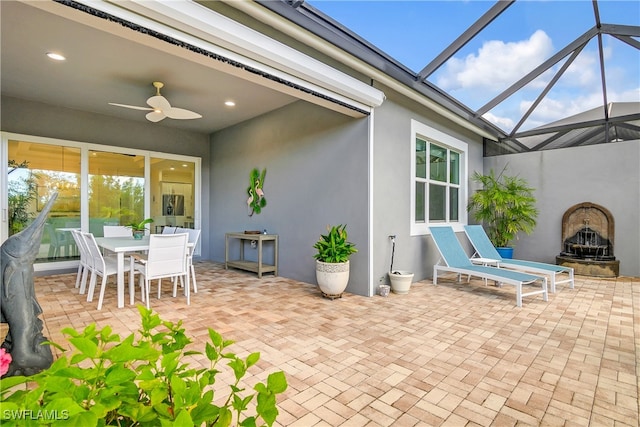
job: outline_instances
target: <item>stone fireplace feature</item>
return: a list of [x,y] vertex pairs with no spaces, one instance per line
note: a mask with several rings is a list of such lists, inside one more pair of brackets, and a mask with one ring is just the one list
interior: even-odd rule
[[566,211],[562,219],[562,252],[556,258],[556,264],[574,268],[575,274],[600,277],[619,277],[619,264],[614,255],[614,247],[615,225],[613,216],[608,209],[593,203],[585,202],[573,206]]

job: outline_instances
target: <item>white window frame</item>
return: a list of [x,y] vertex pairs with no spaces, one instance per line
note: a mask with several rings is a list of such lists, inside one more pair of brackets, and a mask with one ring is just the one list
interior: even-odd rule
[[[429,226],[445,225],[452,226],[455,231],[463,231],[463,225],[467,223],[467,203],[468,161],[468,143],[425,124],[412,119],[411,124],[411,140],[410,144],[411,148],[410,201],[410,227],[411,235],[425,235],[429,234]],[[430,221],[429,216],[428,202],[429,198],[428,190],[429,186],[426,186],[425,199],[427,204],[425,213],[426,217],[424,222],[416,222],[415,214],[416,210],[416,138],[424,139],[428,144],[432,143],[436,145],[459,153],[460,157],[459,196],[458,219],[454,221]],[[449,201],[447,197],[446,203],[447,205],[446,211],[449,216]],[[424,182],[429,182],[429,173],[427,169],[427,177]],[[429,146],[426,151],[429,152]]]

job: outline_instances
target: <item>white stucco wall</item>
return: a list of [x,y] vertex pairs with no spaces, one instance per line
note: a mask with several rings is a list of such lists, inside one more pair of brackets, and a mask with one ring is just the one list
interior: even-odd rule
[[373,272],[374,286],[383,283],[388,283],[388,272],[390,267],[392,246],[388,235],[397,235],[394,259],[394,269],[414,272],[414,281],[418,281],[432,276],[432,266],[439,261],[439,255],[429,235],[411,235],[410,225],[411,207],[410,199],[413,186],[410,167],[413,158],[411,151],[411,123],[412,119],[452,136],[468,144],[468,157],[469,177],[475,170],[482,171],[482,138],[418,105],[384,90],[388,97],[383,105],[376,109],[374,127],[374,148],[373,236]]
[[[316,251],[313,246],[321,234],[325,234],[327,225],[347,224],[348,240],[354,243],[359,251],[350,258],[350,279],[346,292],[368,295],[368,154],[368,118],[355,119],[302,101],[293,104],[213,134],[211,141],[212,158],[211,165],[212,174],[209,190],[211,198],[211,227],[210,231],[212,260],[224,261],[224,234],[229,231],[264,230],[279,235],[279,276],[316,284],[314,255]],[[248,216],[246,202],[250,171],[254,168],[267,169],[264,189],[267,205],[259,215]],[[248,259],[255,258],[255,249],[244,251]]]
[[484,159],[485,173],[492,169],[499,171],[506,165],[509,175],[517,174],[528,180],[529,184],[536,189],[535,194],[539,211],[538,224],[532,235],[521,235],[515,246],[514,257],[546,262],[555,263],[555,257],[562,249],[561,228],[562,216],[569,207],[582,202],[590,202],[603,206],[611,211],[615,221],[615,231],[614,254],[620,262],[620,275],[640,277],[640,141],[623,142],[490,157]]

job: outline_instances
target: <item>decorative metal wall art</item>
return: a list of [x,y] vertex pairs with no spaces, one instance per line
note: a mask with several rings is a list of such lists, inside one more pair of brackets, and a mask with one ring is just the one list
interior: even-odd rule
[[250,172],[250,184],[247,190],[248,197],[247,202],[248,215],[251,216],[254,214],[260,214],[262,209],[266,206],[267,203],[263,189],[264,182],[266,174],[266,169],[263,169],[261,173],[256,167]]

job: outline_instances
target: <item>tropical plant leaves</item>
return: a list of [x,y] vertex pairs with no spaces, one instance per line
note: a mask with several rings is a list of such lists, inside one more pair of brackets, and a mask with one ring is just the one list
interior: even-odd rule
[[[31,377],[8,377],[0,380],[0,404],[5,414],[15,414],[15,420],[3,415],[2,426],[24,425],[21,414],[44,414],[49,417],[46,424],[71,426],[128,425],[192,426],[205,424],[210,426],[253,425],[273,425],[278,414],[275,396],[288,388],[283,371],[270,374],[266,383],[257,383],[249,392],[240,384],[249,369],[259,361],[260,353],[254,352],[243,359],[226,350],[234,341],[224,339],[217,331],[209,329],[210,342],[205,343],[206,355],[211,364],[209,369],[192,369],[183,360],[184,356],[201,353],[185,349],[192,342],[184,333],[181,322],[164,321],[152,311],[140,306],[141,324],[140,337],[130,335],[122,340],[108,326],[100,330],[93,324],[80,331],[70,328],[62,330],[74,349],[71,357],[61,356],[47,369]],[[228,365],[234,372],[235,382],[229,385],[229,396],[223,406],[213,405],[214,393],[211,387],[219,371],[217,366],[221,360],[229,360]],[[251,402],[257,396],[256,414],[246,415]],[[17,387],[26,382],[28,387]]]

